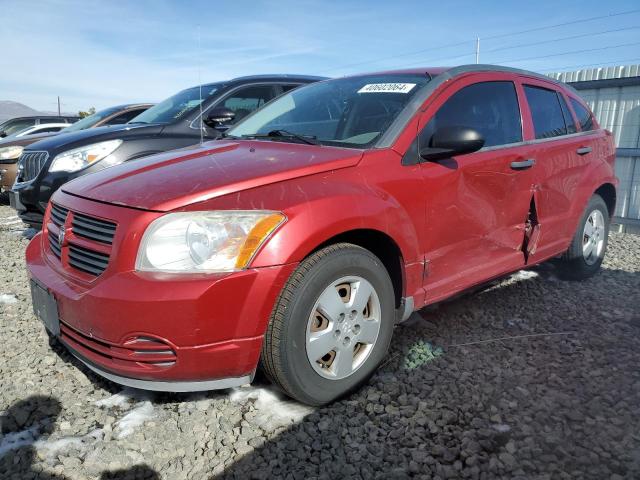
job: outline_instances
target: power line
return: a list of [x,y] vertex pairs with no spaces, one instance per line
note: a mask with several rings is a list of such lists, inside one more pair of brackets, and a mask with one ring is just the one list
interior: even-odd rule
[[[512,36],[564,26],[590,22],[601,19],[622,16],[640,12],[640,8],[626,11],[592,17],[566,22],[513,32],[485,37],[482,37],[482,40],[488,40]],[[388,60],[416,55],[430,51],[470,44],[476,42],[476,39],[470,39],[466,41],[447,44],[409,52],[403,54],[386,57],[350,64],[343,65],[324,70],[324,73],[374,63],[382,62]],[[410,64],[415,65],[416,63]]]
[[403,54],[387,57],[351,64],[339,66],[324,70],[324,72],[329,72],[346,68],[350,68],[356,66],[358,66],[390,60],[411,56],[423,53],[436,50],[469,44],[476,41],[469,40],[469,41],[447,44],[420,50],[415,51]]
[[637,58],[633,58],[619,59],[614,61],[593,63],[591,64],[574,65],[557,67],[549,69],[541,70],[541,72],[556,72],[561,73],[557,70],[571,69],[575,69],[594,66],[614,65],[626,62],[640,62],[640,58],[636,57]]
[[583,34],[569,36],[548,40],[536,42],[519,44],[505,47],[501,47],[487,50],[482,53],[489,53],[493,52],[538,45],[573,39],[596,36],[599,35],[636,29],[640,28],[639,26],[632,26],[623,28],[608,30],[597,32],[591,32]]
[[538,27],[517,32],[502,34],[495,35],[487,37],[483,37],[484,41],[485,40],[500,38],[538,31],[542,30],[588,22],[597,20],[605,18],[617,17],[618,16],[627,15],[635,13],[640,12],[640,8],[632,10],[604,15],[598,16],[561,23],[547,26]]
[[631,43],[621,44],[609,46],[590,49],[576,50],[572,51],[553,54],[538,56],[522,58],[510,60],[499,62],[494,62],[497,64],[514,63],[531,60],[548,58],[567,55],[578,53],[584,53],[607,50],[615,48],[630,46],[640,45],[640,42],[633,42]]

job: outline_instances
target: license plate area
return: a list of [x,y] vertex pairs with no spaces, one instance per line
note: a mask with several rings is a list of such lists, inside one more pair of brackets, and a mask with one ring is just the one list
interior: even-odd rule
[[53,296],[43,287],[34,281],[32,279],[30,283],[31,289],[33,307],[35,315],[42,321],[48,331],[55,336],[59,336],[60,332],[60,326],[57,302]]

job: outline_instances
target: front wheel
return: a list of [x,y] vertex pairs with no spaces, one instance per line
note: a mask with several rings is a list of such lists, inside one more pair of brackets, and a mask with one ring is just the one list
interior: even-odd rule
[[609,214],[607,206],[603,199],[596,194],[591,197],[568,249],[563,256],[557,263],[558,271],[562,278],[570,280],[582,280],[590,277],[597,273],[605,256],[608,241],[609,225]]
[[272,313],[263,344],[262,364],[268,377],[291,397],[311,405],[325,404],[351,391],[368,379],[386,355],[393,331],[395,306],[393,286],[387,271],[381,261],[369,251],[355,245],[342,243],[330,246],[320,250],[303,261],[292,275],[283,289]]

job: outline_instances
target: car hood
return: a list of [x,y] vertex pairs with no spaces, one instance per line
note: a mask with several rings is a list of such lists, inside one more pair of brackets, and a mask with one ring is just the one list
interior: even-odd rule
[[25,146],[39,141],[46,138],[54,136],[60,134],[57,132],[52,133],[47,133],[35,134],[22,137],[12,138],[3,139],[0,143],[0,147],[15,146]]
[[154,211],[168,211],[213,198],[251,188],[304,176],[356,165],[364,151],[344,148],[251,140],[229,141],[211,141],[205,144],[150,156],[113,167],[77,179],[64,185],[62,190],[70,194],[103,202]]
[[86,129],[67,133],[61,132],[53,137],[38,141],[30,146],[28,150],[43,150],[52,152],[71,149],[103,141],[119,138],[125,138],[131,135],[137,135],[142,133],[154,135],[162,130],[162,125],[125,125],[106,126]]

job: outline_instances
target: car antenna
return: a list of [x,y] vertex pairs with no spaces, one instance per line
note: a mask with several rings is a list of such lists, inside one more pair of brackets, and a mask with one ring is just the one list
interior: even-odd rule
[[199,100],[199,104],[200,114],[199,118],[200,142],[201,147],[204,141],[204,136],[203,127],[204,129],[203,120],[203,108],[201,72],[201,66],[202,62],[201,55],[201,29],[200,25],[197,26],[198,40],[198,53],[197,57],[198,69]]

